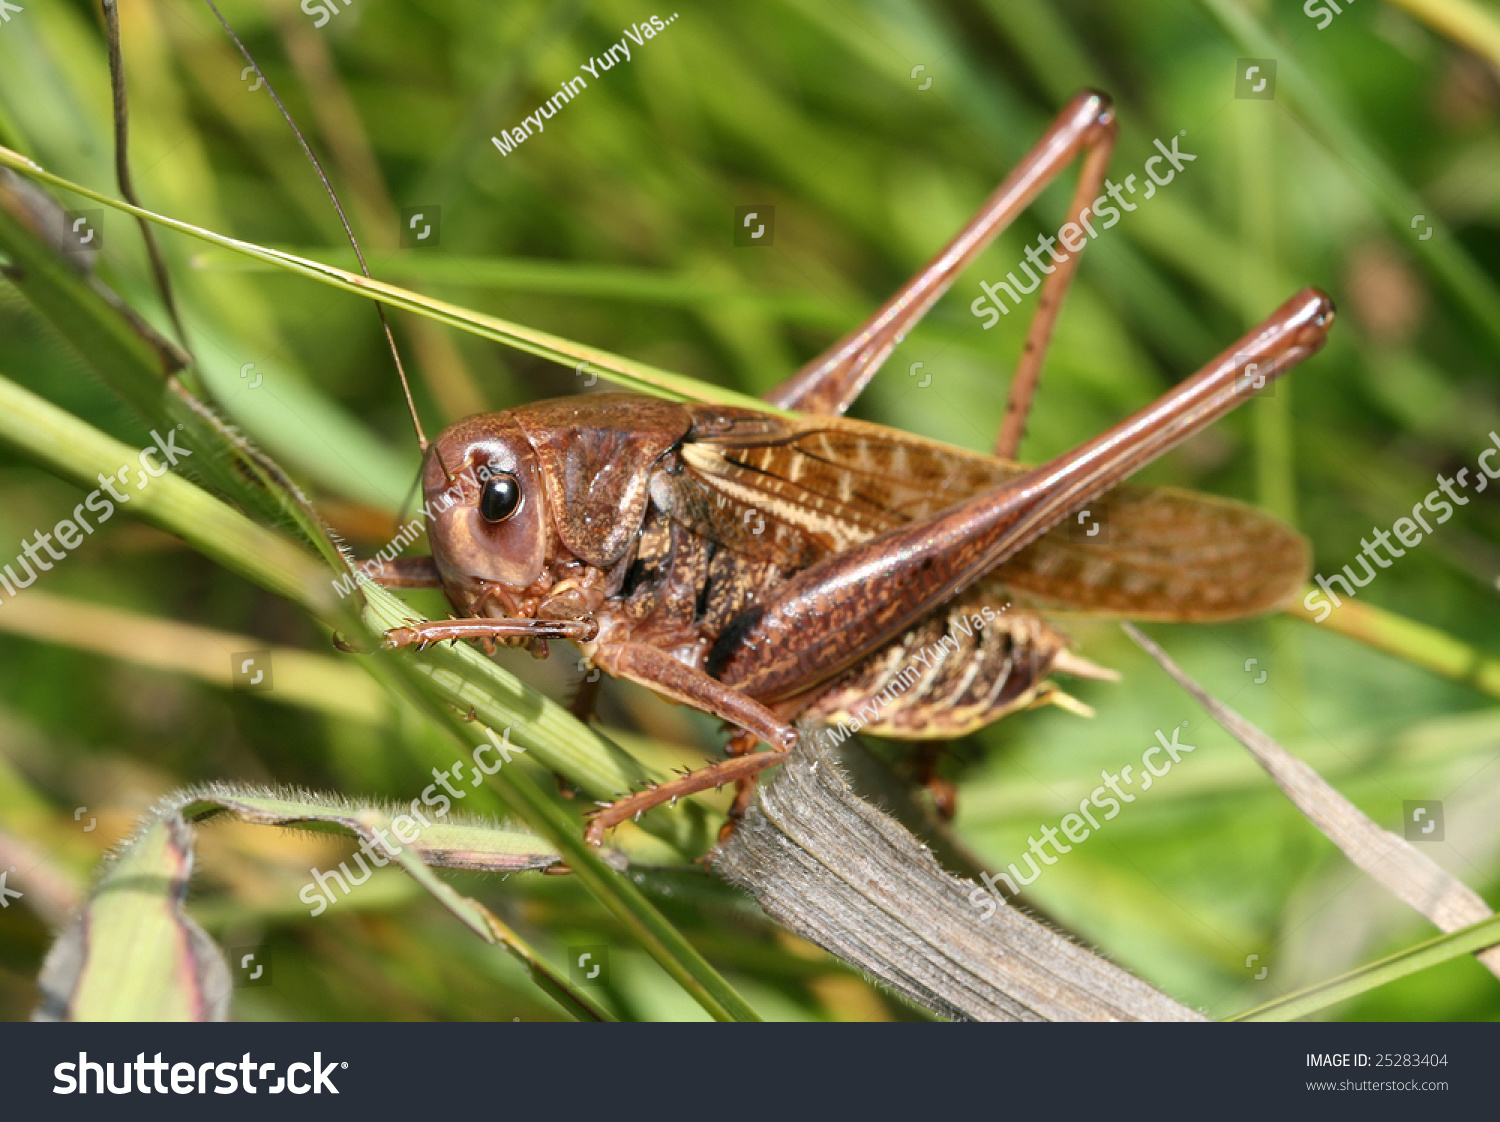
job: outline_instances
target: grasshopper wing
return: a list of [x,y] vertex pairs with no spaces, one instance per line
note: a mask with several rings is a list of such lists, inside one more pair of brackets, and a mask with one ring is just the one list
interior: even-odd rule
[[[720,410],[717,425],[707,425],[680,449],[687,470],[675,478],[673,515],[726,547],[796,569],[895,526],[925,517],[1017,475],[1025,467],[879,426],[838,417],[785,418]],[[1310,556],[1306,539],[1277,519],[1244,503],[1171,488],[1143,488],[1126,484],[1113,489],[1001,565],[994,576],[1017,595],[1042,608],[1173,622],[1231,620],[1275,610],[1292,601],[1308,579]]]

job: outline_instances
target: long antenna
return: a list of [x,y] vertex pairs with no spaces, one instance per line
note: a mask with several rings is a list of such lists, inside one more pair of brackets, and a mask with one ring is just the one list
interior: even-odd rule
[[[115,0],[102,0],[102,9],[106,25],[112,96],[117,180],[122,194],[127,201],[140,208],[141,204],[136,194],[130,172],[128,150],[128,110],[126,88],[120,42],[119,20]],[[168,316],[182,345],[188,347],[188,339],[175,302],[168,271],[152,226],[145,218],[138,218],[156,286]]]
[[[373,279],[350,223],[333,186],[318,159],[272,85],[244,44],[212,0],[204,1],[263,84],[274,103],[289,126],[324,187],[330,199],[358,261],[362,274],[368,279]],[[418,414],[403,363],[382,303],[374,302],[399,378],[420,448],[426,453],[429,445]],[[451,484],[455,479],[443,460],[439,449],[436,454],[447,481]]]

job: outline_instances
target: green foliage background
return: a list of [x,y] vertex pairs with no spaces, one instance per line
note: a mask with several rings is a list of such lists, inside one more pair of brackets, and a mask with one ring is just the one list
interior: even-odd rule
[[[1120,181],[1174,134],[1198,160],[1089,247],[1056,335],[1023,456],[1038,461],[1094,434],[1207,361],[1303,284],[1329,290],[1342,313],[1326,352],[1143,477],[1256,501],[1298,524],[1327,574],[1485,448],[1500,425],[1500,142],[1495,41],[1409,13],[1465,10],[1448,4],[1356,4],[1321,31],[1297,3],[781,0],[753,5],[361,0],[320,27],[289,0],[223,5],[330,169],[379,278],[743,392],[761,394],[864,315],[951,237],[1075,90],[1092,84],[1115,96],[1122,128],[1111,174]],[[119,519],[38,583],[28,635],[0,603],[0,834],[16,886],[65,899],[148,804],[175,786],[216,779],[279,782],[410,801],[445,761],[383,701],[226,690],[232,651],[276,647],[340,658],[303,614],[158,532]],[[956,746],[960,838],[986,869],[1019,859],[1029,837],[1183,720],[1198,751],[1036,883],[1031,898],[1081,937],[1186,1003],[1222,1017],[1411,944],[1431,929],[1355,871],[1113,625],[1075,620],[1083,653],[1125,672],[1123,684],[1080,684],[1096,720],[1051,710],[1020,715]],[[1315,766],[1379,822],[1399,830],[1403,800],[1443,799],[1446,837],[1432,855],[1491,901],[1500,889],[1500,709],[1495,696],[1298,620],[1154,629],[1188,670]],[[416,453],[375,317],[365,302],[168,234],[163,241],[201,373],[234,421],[281,460],[367,553],[387,541],[415,473]],[[336,865],[349,847],[317,837],[228,825],[203,830],[193,912],[224,945],[268,948],[275,979],[235,997],[240,1018],[544,1019],[562,1015],[509,958],[486,947],[393,869],[314,920],[296,897],[312,864]],[[146,207],[225,233],[353,267],[326,199],[287,130],[205,8],[126,0],[121,11],[137,186]],[[897,351],[854,412],[969,448],[989,447],[1025,326],[1019,314],[984,332],[967,305],[1063,219],[1071,175],[1000,239]],[[103,24],[87,3],[34,3],[0,27],[0,141],[71,179],[115,195]],[[763,921],[731,891],[687,866],[641,879],[654,900],[766,1018],[857,1019],[916,1015]],[[622,1017],[703,1015],[571,878],[455,876],[556,963],[579,945],[611,948],[605,1000]],[[1500,517],[1491,491],[1478,496],[1358,597],[1493,653]],[[404,316],[395,321],[428,425],[583,388],[576,372]],[[8,285],[0,285],[0,371],[102,429],[139,445],[145,432]],[[1427,971],[1330,1012],[1350,1018],[1493,1018],[1500,1010],[1495,978],[1467,958]],[[695,763],[721,741],[712,723],[611,683],[600,716],[617,740],[656,762]],[[0,563],[79,503],[81,492],[0,447]],[[506,157],[491,144],[637,21],[678,16]],[[0,911],[0,1016],[28,1016],[49,930],[25,903]],[[106,214],[101,276],[164,328],[134,225]],[[181,658],[183,634],[82,625],[46,594],[187,624],[205,658]],[[581,676],[561,643],[547,663],[499,657],[556,698]],[[1237,58],[1277,58],[1275,100],[1234,99]],[[775,206],[774,246],[734,248],[735,207]],[[442,208],[438,246],[400,248],[401,208]],[[664,860],[659,844],[627,828],[619,844]],[[470,810],[499,812],[494,796],[476,790]]]

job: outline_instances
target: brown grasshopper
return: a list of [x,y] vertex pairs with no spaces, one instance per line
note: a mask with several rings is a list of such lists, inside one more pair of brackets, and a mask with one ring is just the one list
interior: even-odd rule
[[[1334,306],[1320,291],[1305,289],[1187,381],[1092,441],[1038,468],[1012,463],[1055,319],[1079,256],[1074,252],[1044,279],[993,458],[841,416],[900,341],[982,249],[1079,154],[1084,164],[1070,210],[1076,222],[1096,203],[1117,129],[1109,98],[1089,90],[1076,96],[968,226],[870,319],[766,397],[794,415],[610,393],[543,402],[458,422],[424,447],[423,491],[462,496],[428,523],[432,557],[396,560],[375,579],[390,587],[441,587],[461,619],[417,623],[386,634],[391,648],[464,638],[545,648],[547,638],[570,638],[603,671],[719,717],[736,728],[731,758],[608,805],[590,822],[588,838],[665,801],[735,781],[742,813],[752,775],[785,759],[799,740],[795,721],[835,722],[879,710],[864,730],[914,741],[956,737],[1029,705],[1071,701],[1047,679],[1055,671],[1109,676],[1072,652],[1046,613],[1063,609],[1158,620],[1229,620],[1276,609],[1301,589],[1310,566],[1306,541],[1270,516],[1238,503],[1175,490],[1115,487],[1122,479],[1206,426],[1324,344]],[[1067,534],[1058,523],[1108,492],[1108,542]]]

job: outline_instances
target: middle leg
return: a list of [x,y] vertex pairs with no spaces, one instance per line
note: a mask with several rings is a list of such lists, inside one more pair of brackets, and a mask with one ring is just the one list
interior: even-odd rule
[[[742,815],[756,774],[786,759],[798,741],[797,730],[758,702],[653,647],[637,643],[628,643],[600,648],[593,657],[596,664],[614,676],[630,679],[660,694],[715,715],[741,729],[731,741],[730,758],[606,804],[591,818],[585,837],[593,845],[601,844],[605,831],[662,804],[732,782],[736,783],[736,807]],[[750,751],[758,740],[771,745],[771,751],[755,754]]]

